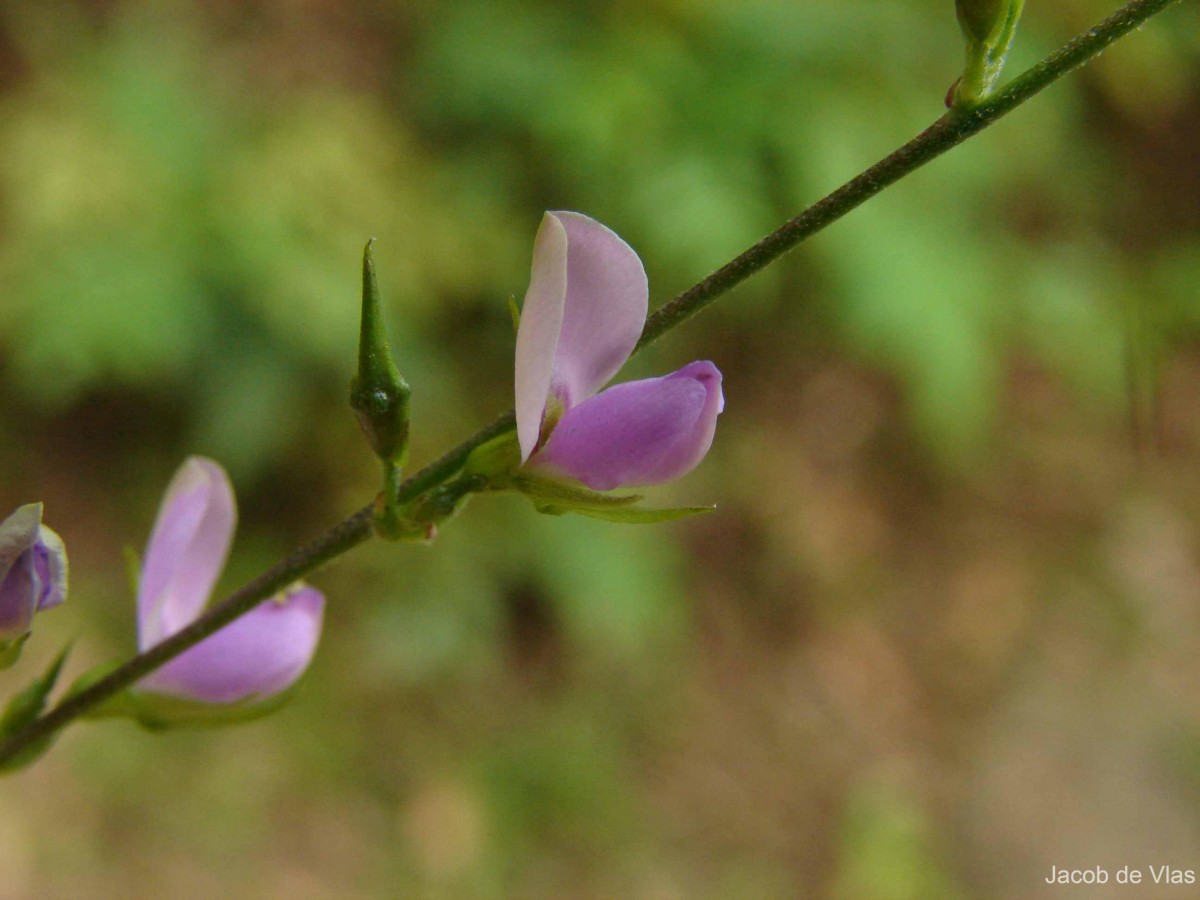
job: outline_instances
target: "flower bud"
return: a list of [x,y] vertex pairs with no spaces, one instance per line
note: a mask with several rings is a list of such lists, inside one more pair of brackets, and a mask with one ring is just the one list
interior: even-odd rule
[[67,559],[64,544],[56,533],[41,523],[42,503],[23,505],[0,524],[0,651],[20,640],[28,633],[35,613],[63,602],[67,592]]
[[409,404],[411,389],[399,372],[392,358],[383,321],[378,287],[371,250],[372,240],[364,249],[362,306],[358,372],[351,382],[350,404],[355,411],[360,427],[375,453],[387,463],[402,465],[407,454],[409,434]]

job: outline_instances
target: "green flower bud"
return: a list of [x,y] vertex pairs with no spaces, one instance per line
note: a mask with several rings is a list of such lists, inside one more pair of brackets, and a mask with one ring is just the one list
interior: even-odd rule
[[402,465],[407,454],[409,439],[409,405],[411,389],[399,372],[392,358],[383,321],[378,288],[371,251],[373,238],[364,249],[362,308],[358,372],[351,382],[350,402],[365,436],[376,454],[387,463]]

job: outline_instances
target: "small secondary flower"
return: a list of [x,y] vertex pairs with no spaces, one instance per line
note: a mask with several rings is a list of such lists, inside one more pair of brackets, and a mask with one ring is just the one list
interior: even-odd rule
[[[208,458],[192,457],[178,470],[164,498],[143,561],[137,601],[139,648],[144,651],[169,637],[199,618],[224,566],[236,524],[236,504],[230,481],[221,466]],[[324,597],[316,588],[300,584],[268,600],[140,680],[137,689],[207,703],[226,703],[271,697],[290,687],[308,666],[317,645],[322,625]]]
[[0,524],[0,647],[19,639],[28,633],[35,613],[62,603],[66,597],[68,585],[68,567],[65,547],[60,537],[51,529],[41,523],[42,503],[32,503],[21,506]]
[[648,284],[642,263],[631,247],[607,227],[577,212],[546,212],[536,237],[530,283],[518,327],[515,372],[517,437],[525,470],[574,479],[595,490],[666,483],[691,471],[709,451],[724,402],[721,373],[711,362],[698,360],[667,376],[619,384],[600,391],[631,355],[642,330],[648,307]]

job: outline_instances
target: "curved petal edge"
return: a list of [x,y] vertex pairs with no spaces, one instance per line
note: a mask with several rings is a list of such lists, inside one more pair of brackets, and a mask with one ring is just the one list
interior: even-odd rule
[[721,372],[710,361],[697,361],[667,376],[615,385],[566,412],[544,445],[528,463],[529,469],[572,478],[595,490],[660,484],[674,480],[695,468],[711,447],[717,419],[724,406]]
[[522,308],[516,342],[515,367],[515,407],[518,437],[523,461],[529,457],[537,443],[553,375],[553,368],[562,326],[567,288],[567,264],[568,244],[567,233],[559,219],[550,213],[545,213],[535,240],[530,282]]
[[236,525],[236,504],[232,488],[224,469],[212,459],[191,456],[181,467],[172,480],[160,507],[143,561],[138,593],[138,617],[139,647],[144,650],[174,633],[198,617],[206,604],[225,563]]
[[553,380],[550,389],[567,410],[593,395],[612,379],[630,356],[642,331],[648,310],[648,282],[644,268],[636,252],[612,230],[591,218],[576,212],[560,211],[551,214],[561,222],[567,236],[567,281],[564,314],[554,362]]
[[309,585],[298,585],[262,604],[183,653],[139,682],[138,689],[180,697],[205,703],[226,704],[251,699],[266,699],[287,689],[303,674],[314,654],[322,628],[324,595]]

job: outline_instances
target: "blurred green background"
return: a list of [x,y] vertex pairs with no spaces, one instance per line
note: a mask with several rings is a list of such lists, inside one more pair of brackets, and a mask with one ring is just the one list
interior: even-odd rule
[[[279,715],[232,730],[151,735],[120,722],[73,727],[40,764],[0,784],[0,897],[923,898],[1059,896],[1043,882],[1051,867],[1200,865],[1200,10],[1183,3],[984,134],[860,209],[640,356],[620,377],[642,377],[710,357],[725,371],[727,404],[712,453],[696,474],[652,494],[657,505],[717,502],[716,515],[652,528],[539,517],[518,497],[478,498],[431,548],[370,544],[315,577],[330,599],[323,644],[297,698]],[[377,471],[345,402],[355,353],[359,252],[372,235],[399,361],[414,389],[414,463],[426,462],[511,405],[512,333],[506,299],[522,295],[541,210],[580,209],[610,225],[643,255],[657,306],[930,123],[962,62],[950,0],[657,0],[560,3],[553,0],[261,0],[194,3],[3,0],[0,32],[0,511],[39,498],[72,552],[71,601],[39,622],[22,667],[2,674],[7,694],[71,637],[79,638],[68,675],[133,649],[133,605],[121,553],[143,545],[165,484],[188,453],[213,455],[229,468],[239,492],[243,524],[223,586],[230,588],[367,501]],[[1029,1],[1011,67],[1021,69],[1111,10],[1117,0]]]

